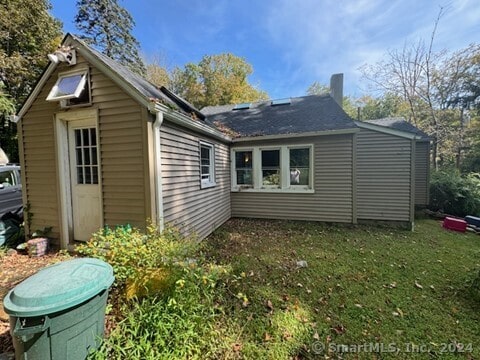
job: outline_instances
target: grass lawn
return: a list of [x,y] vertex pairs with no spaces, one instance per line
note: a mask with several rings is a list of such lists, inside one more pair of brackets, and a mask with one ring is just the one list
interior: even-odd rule
[[[117,282],[110,296],[107,335],[101,348],[91,357],[98,360],[115,359],[169,360],[174,359],[373,359],[414,358],[480,359],[480,239],[478,235],[454,233],[442,229],[438,221],[420,220],[414,232],[369,226],[348,226],[301,222],[231,219],[200,244],[184,238],[174,229],[160,234],[154,229],[146,235],[136,230],[110,232],[106,235],[97,235],[83,247],[81,255],[98,257],[110,262],[116,272]],[[19,256],[3,256],[0,252],[0,262],[4,279],[0,277],[0,286],[6,291],[34,271],[31,258]],[[0,322],[0,352],[12,349],[7,323]],[[108,241],[109,250],[97,251],[102,241]],[[54,260],[40,258],[46,264]]]
[[[418,221],[414,232],[394,229],[365,226],[353,227],[315,223],[232,219],[205,240],[207,257],[211,261],[231,266],[233,274],[224,287],[229,296],[224,297],[225,321],[218,326],[228,330],[222,331],[229,348],[222,356],[226,358],[288,358],[293,355],[302,358],[338,357],[355,358],[480,358],[480,290],[473,282],[480,274],[480,239],[479,235],[455,233],[443,230],[439,222],[431,220]],[[305,261],[309,266],[303,266],[296,261]],[[371,353],[375,348],[384,352]],[[341,355],[338,350],[351,353]]]

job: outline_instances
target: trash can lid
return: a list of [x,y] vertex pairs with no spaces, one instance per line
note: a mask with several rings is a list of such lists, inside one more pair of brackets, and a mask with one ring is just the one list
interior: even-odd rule
[[30,317],[49,314],[73,307],[93,297],[102,291],[109,288],[114,281],[113,270],[109,264],[100,260],[91,258],[79,258],[59,263],[45,268],[23,281],[9,292],[4,299],[5,312],[14,316]]

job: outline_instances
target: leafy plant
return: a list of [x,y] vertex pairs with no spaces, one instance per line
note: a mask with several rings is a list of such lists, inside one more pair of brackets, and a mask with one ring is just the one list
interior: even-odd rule
[[[148,296],[140,300],[125,304],[122,312],[125,317],[105,340],[101,348],[92,356],[96,359],[124,358],[135,359],[178,359],[182,358],[195,359],[214,358],[222,337],[216,325],[222,314],[221,308],[216,304],[217,294],[216,287],[219,280],[227,271],[223,268],[207,264],[199,265],[195,262],[178,262],[173,266],[177,269],[175,280],[168,295]],[[171,278],[170,274],[160,274],[160,279]],[[161,279],[162,284],[166,283]]]
[[50,227],[45,227],[42,229],[38,229],[36,230],[32,233],[31,238],[37,238],[48,237],[48,236],[52,231],[53,227],[49,226]]
[[451,171],[447,172],[437,172],[432,174],[430,185],[430,208],[435,211],[440,210],[448,214],[459,216],[476,215],[480,215],[480,174],[476,173],[472,173],[462,176],[457,171]]
[[161,268],[167,268],[177,262],[194,255],[198,245],[194,238],[183,237],[179,231],[172,227],[167,227],[161,234],[154,225],[149,225],[145,233],[128,225],[112,228],[106,227],[92,235],[91,240],[76,247],[76,251],[82,255],[100,259],[110,264],[113,268],[117,286],[125,286],[128,280],[144,276],[146,271]]
[[125,295],[127,300],[131,300],[135,298],[143,298],[151,294],[169,294],[175,282],[176,278],[173,267],[161,267],[156,269],[142,269],[138,270],[136,276],[128,279],[126,283]]

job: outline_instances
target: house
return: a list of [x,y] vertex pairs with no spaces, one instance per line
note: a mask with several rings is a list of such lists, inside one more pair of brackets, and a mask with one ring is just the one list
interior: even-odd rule
[[[378,128],[368,127],[368,124],[375,125],[388,128],[395,131],[386,134],[393,136],[397,135],[397,139],[403,137],[407,139],[415,135],[414,150],[414,177],[415,199],[414,203],[417,207],[422,208],[426,207],[429,202],[430,154],[430,137],[426,134],[402,118],[383,118],[385,119],[367,120],[366,123],[357,123],[362,128],[361,137],[366,140],[369,129],[378,133]],[[398,164],[399,159],[395,156],[395,163]],[[373,175],[375,173],[370,168],[370,174]],[[373,139],[369,138],[368,141],[373,143]],[[379,150],[384,153],[385,149]],[[378,138],[374,141],[380,141]],[[398,134],[395,130],[399,131]],[[388,166],[386,164],[382,166]]]
[[[233,137],[231,146],[232,178],[231,210],[233,217],[274,218],[355,223],[363,221],[384,221],[402,223],[409,226],[413,226],[415,205],[422,207],[428,204],[429,154],[429,139],[427,135],[403,119],[395,118],[373,120],[366,122],[353,121],[340,107],[342,95],[338,90],[341,85],[331,84],[331,88],[337,88],[337,99],[329,95],[319,96],[309,96],[248,104],[208,107],[201,110],[211,124],[229,130]],[[291,174],[296,170],[301,170],[300,181],[292,182]],[[271,181],[272,173],[276,175],[275,182]]]
[[428,170],[416,168],[416,149],[423,136],[408,129],[397,129],[393,124],[357,123],[347,116],[340,106],[341,84],[334,81],[334,96],[310,96],[257,103],[204,108],[200,111],[165,88],[159,89],[84,43],[78,38],[68,33],[59,51],[49,56],[51,61],[17,116],[23,187],[23,201],[32,216],[26,232],[50,226],[57,245],[65,249],[78,240],[87,240],[91,233],[105,225],[128,224],[144,228],[146,219],[152,219],[161,226],[167,222],[180,226],[186,232],[196,232],[202,239],[232,216],[355,223],[365,220],[393,221],[412,226],[416,195],[415,184],[428,182]]

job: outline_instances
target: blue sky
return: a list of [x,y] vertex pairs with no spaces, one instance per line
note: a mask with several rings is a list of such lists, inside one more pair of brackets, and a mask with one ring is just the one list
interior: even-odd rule
[[[345,95],[359,96],[367,92],[367,85],[361,78],[359,67],[364,64],[373,64],[381,59],[387,51],[422,38],[428,41],[441,5],[446,12],[440,21],[436,37],[435,48],[453,51],[479,41],[480,27],[480,5],[477,0],[453,0],[442,2],[427,0],[182,0],[171,1],[139,0],[119,0],[120,4],[130,12],[136,23],[133,34],[139,40],[144,57],[160,56],[169,66],[182,65],[188,62],[198,62],[203,55],[229,52],[245,58],[255,68],[249,82],[268,92],[271,98],[279,98],[304,95],[308,87],[314,80],[327,85],[331,74],[344,72]],[[77,32],[72,21],[76,12],[75,1],[52,0],[52,14],[63,22],[65,32]]]

